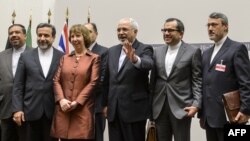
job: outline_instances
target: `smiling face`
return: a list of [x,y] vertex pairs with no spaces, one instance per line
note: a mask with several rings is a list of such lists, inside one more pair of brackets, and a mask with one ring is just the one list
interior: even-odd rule
[[122,43],[127,40],[132,43],[135,40],[137,33],[138,30],[134,28],[133,29],[131,22],[127,19],[123,19],[125,20],[121,20],[118,24],[117,30],[117,34],[118,38]]
[[38,28],[37,31],[37,43],[39,48],[45,50],[51,47],[54,41],[54,37],[52,35],[52,29],[49,27],[40,27],[42,28]]
[[228,25],[223,24],[222,19],[218,18],[217,19],[213,18],[209,18],[208,20],[207,27],[209,39],[215,41],[213,42],[217,42],[219,41],[225,36],[226,36],[228,29]]
[[16,48],[20,48],[21,47],[25,44],[26,40],[26,36],[23,32],[23,31],[22,27],[16,25],[16,26],[11,27],[8,32],[8,38],[12,47]]
[[171,22],[166,22],[164,25],[163,30],[162,28],[163,38],[165,42],[165,43],[171,46],[173,46],[179,43],[179,41],[181,41],[183,36],[183,32],[179,31],[177,28],[177,21],[169,21]]

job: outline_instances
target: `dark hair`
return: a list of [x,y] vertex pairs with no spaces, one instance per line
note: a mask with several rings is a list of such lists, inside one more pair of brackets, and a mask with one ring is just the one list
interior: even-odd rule
[[36,29],[36,34],[39,28],[47,27],[52,29],[52,37],[55,37],[56,33],[56,30],[54,26],[48,23],[42,23],[38,24],[38,25]]
[[89,47],[91,44],[91,40],[89,34],[90,34],[88,29],[83,25],[79,24],[76,24],[72,26],[69,31],[69,40],[71,43],[71,34],[76,33],[81,33],[83,37],[86,48],[90,48]]
[[224,25],[228,25],[228,19],[226,15],[222,13],[216,12],[214,12],[210,14],[209,17],[209,18],[216,19],[221,19],[222,20],[222,24]]
[[168,18],[165,22],[165,23],[175,21],[177,22],[177,27],[176,27],[179,32],[184,32],[184,28],[185,30],[183,22],[180,20],[176,18]]
[[23,35],[24,33],[26,36],[26,31],[25,27],[21,24],[13,24],[9,26],[8,31],[13,27],[16,26],[18,26],[22,28]]
[[90,24],[91,25],[92,25],[94,32],[98,32],[97,27],[95,23],[85,23],[84,25]]

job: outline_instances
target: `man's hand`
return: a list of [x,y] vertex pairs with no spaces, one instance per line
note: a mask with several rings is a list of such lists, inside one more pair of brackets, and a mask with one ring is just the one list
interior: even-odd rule
[[183,109],[187,112],[187,116],[190,117],[194,117],[194,115],[198,112],[198,108],[193,106],[189,106],[191,107],[186,107]]
[[128,58],[132,63],[136,63],[138,60],[135,54],[135,50],[132,46],[132,43],[131,43],[127,40],[123,42],[123,49],[125,53]]
[[25,122],[24,113],[23,111],[17,111],[19,112],[15,112],[13,115],[13,121],[19,126],[21,126],[23,121],[24,122]]
[[102,111],[104,117],[107,118],[107,106],[105,106]]
[[68,111],[72,111],[72,110],[76,109],[76,108],[78,104],[76,101],[72,101],[74,102],[71,102],[70,107],[67,111],[68,113]]
[[249,120],[250,116],[243,114],[245,113],[238,112],[237,116],[235,118],[236,123],[242,124],[240,123],[245,123]]
[[68,111],[71,107],[71,101],[70,101],[66,99],[61,99],[59,103],[60,103],[60,106],[63,112],[67,112],[67,109]]

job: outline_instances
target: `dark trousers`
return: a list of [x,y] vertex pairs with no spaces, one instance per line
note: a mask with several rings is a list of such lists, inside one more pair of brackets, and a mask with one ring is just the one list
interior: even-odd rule
[[39,120],[31,121],[25,121],[22,126],[23,126],[23,134],[21,136],[23,140],[21,141],[57,141],[56,139],[52,139],[52,137],[50,137],[50,135],[51,123],[53,122],[44,115]]
[[224,141],[224,128],[214,128],[210,127],[208,123],[206,121],[205,125],[206,123],[205,127],[206,133],[206,137],[207,141]]
[[1,122],[1,141],[18,141],[18,129],[17,124],[13,121],[12,117],[7,119],[2,119]]
[[177,119],[173,114],[170,109],[167,99],[167,97],[164,104],[164,105],[160,114],[159,117],[155,120],[157,132],[158,141],[172,141],[173,136],[174,137],[174,141],[190,141],[190,134],[191,122],[191,118],[187,117],[185,117],[182,119]]
[[60,139],[60,141],[95,141],[91,139],[92,140],[86,139]]
[[118,115],[113,122],[108,122],[109,136],[109,141],[145,141],[145,130],[146,120],[141,121],[137,122],[130,123],[126,123],[119,119]]
[[105,128],[106,122],[106,120],[102,113],[96,113],[95,116],[95,141],[103,141],[103,136]]

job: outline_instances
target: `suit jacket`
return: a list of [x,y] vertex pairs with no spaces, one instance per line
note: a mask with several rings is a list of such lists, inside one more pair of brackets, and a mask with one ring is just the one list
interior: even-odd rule
[[169,76],[167,76],[165,65],[165,59],[168,48],[167,46],[156,47],[154,51],[154,56],[155,66],[151,74],[151,81],[153,96],[152,111],[153,109],[153,118],[156,119],[161,112],[167,95],[167,103],[168,103],[172,112],[176,118],[181,119],[186,116],[187,112],[183,110],[187,106],[194,106],[200,108],[201,106],[201,87],[202,83],[201,68],[201,50],[183,42],[182,42],[171,70]]
[[121,44],[111,47],[108,52],[108,56],[106,76],[108,80],[106,84],[106,88],[107,99],[106,103],[108,107],[108,120],[112,122],[115,118],[116,114],[119,114],[120,119],[125,122],[134,122],[138,121],[145,120],[149,117],[150,111],[149,97],[148,78],[149,71],[153,66],[153,61],[152,57],[153,53],[153,49],[151,45],[146,45],[136,40],[135,40],[132,46],[135,50],[136,55],[140,56],[141,63],[138,69],[129,61],[127,57],[125,58],[123,64],[118,72],[119,59],[121,52],[122,48]]
[[25,120],[27,121],[31,121],[40,119],[44,113],[49,119],[52,119],[55,104],[53,86],[53,78],[61,57],[63,53],[53,47],[53,55],[51,64],[46,78],[44,75],[39,59],[38,52],[38,48],[34,48],[34,49],[24,52],[20,57],[15,77],[13,89],[12,98],[13,112],[22,111],[24,112]]
[[104,93],[103,83],[105,75],[105,71],[107,59],[107,56],[108,48],[102,46],[96,43],[92,49],[91,51],[96,54],[97,54],[101,57],[100,68],[100,73],[99,82],[97,86],[94,91],[95,95],[95,113],[101,113],[103,109]]
[[[12,58],[13,48],[10,48],[0,53],[0,108],[0,119],[6,119],[12,117],[12,92],[14,80],[12,69]],[[31,49],[31,48],[26,46],[25,51]]]
[[[226,122],[226,118],[223,105],[222,98],[222,94],[230,91],[239,89],[240,93],[241,102],[241,106],[240,111],[246,114],[250,115],[250,64],[248,56],[248,52],[245,45],[241,43],[230,40],[232,39],[227,38],[219,51],[214,58],[211,64],[210,63],[211,58],[213,51],[213,47],[205,51],[202,58],[203,70],[203,99],[202,112],[198,114],[204,121],[206,120],[208,124],[212,127],[217,128],[223,127]],[[225,71],[220,71],[216,70],[216,64],[221,64],[225,65]]]

